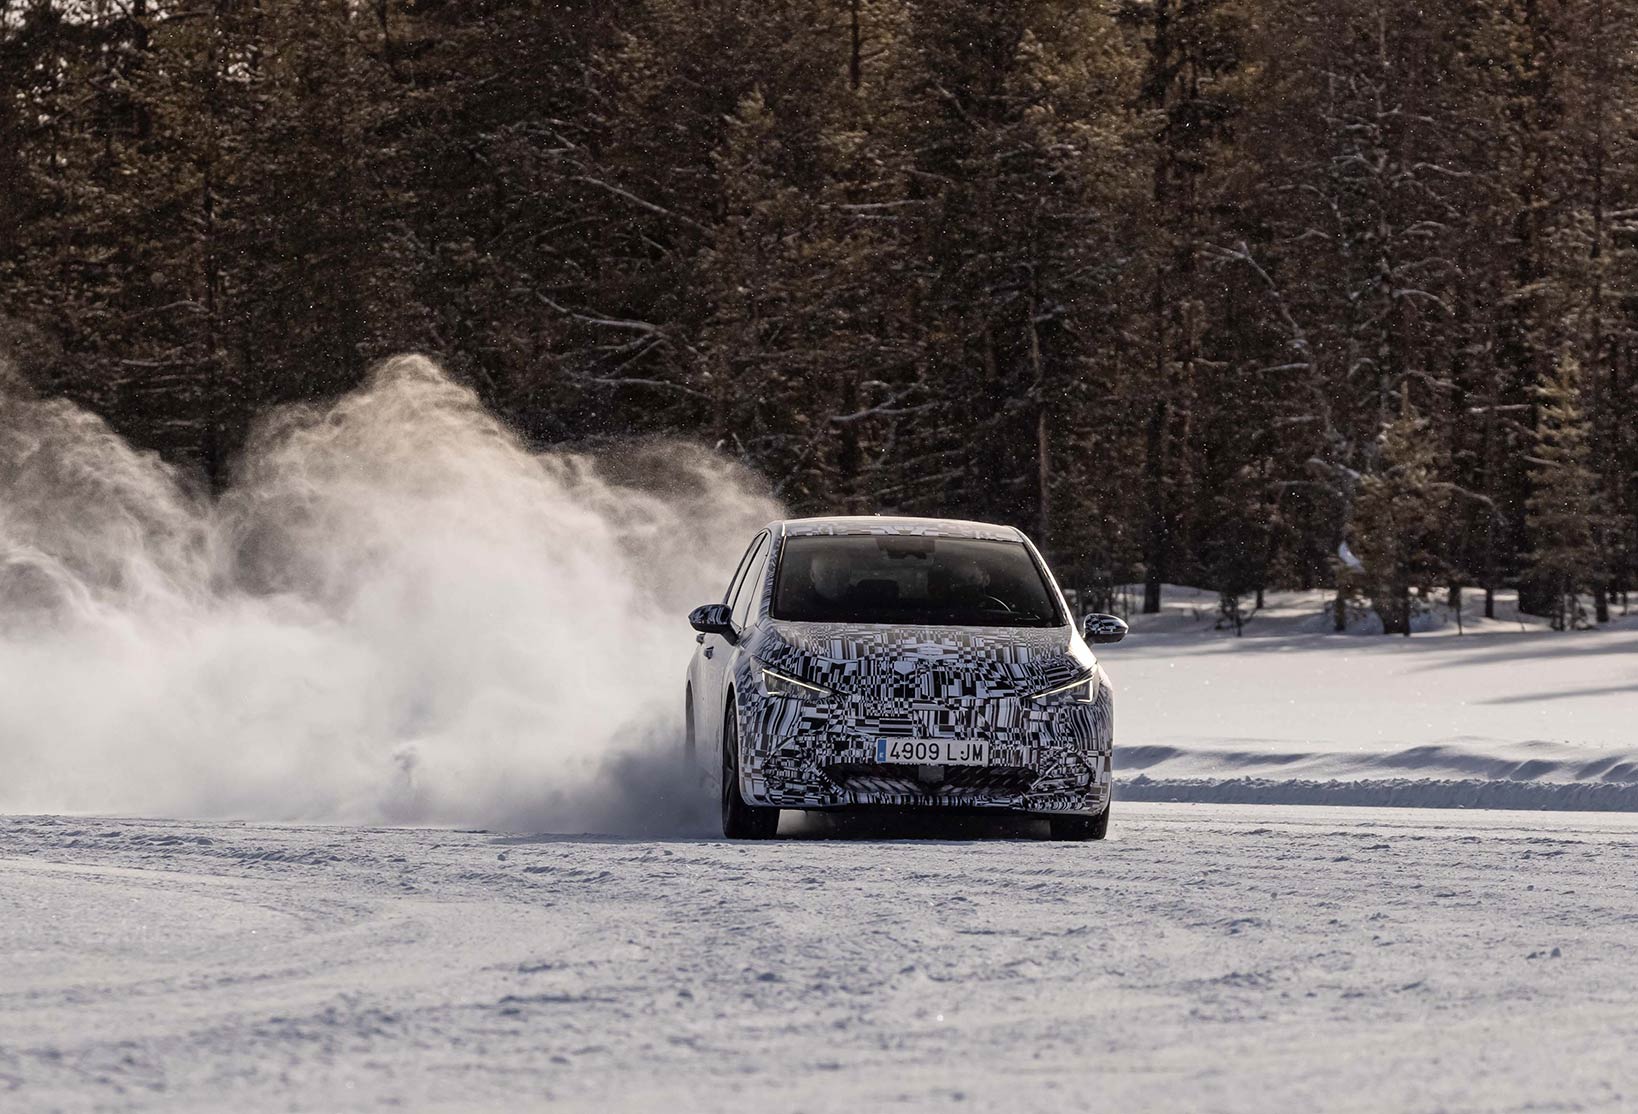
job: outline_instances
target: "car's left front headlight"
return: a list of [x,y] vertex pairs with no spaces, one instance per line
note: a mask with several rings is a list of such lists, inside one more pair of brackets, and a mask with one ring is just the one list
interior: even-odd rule
[[831,690],[764,667],[760,670],[765,689],[771,695],[811,700],[829,699],[833,694]]
[[1026,699],[1032,702],[1046,704],[1073,703],[1091,703],[1096,701],[1101,674],[1095,669],[1089,673],[1080,677],[1073,681],[1029,694]]

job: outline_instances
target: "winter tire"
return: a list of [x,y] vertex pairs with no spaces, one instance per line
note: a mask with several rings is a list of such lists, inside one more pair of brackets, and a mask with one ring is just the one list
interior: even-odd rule
[[771,839],[776,835],[780,810],[773,808],[758,808],[746,804],[740,791],[738,772],[738,742],[737,717],[731,699],[724,714],[723,747],[721,781],[721,822],[724,836],[729,839]]
[[685,695],[685,758],[690,769],[694,769],[697,751],[697,746],[692,689],[688,688]]
[[1093,816],[1077,815],[1055,816],[1049,819],[1051,838],[1058,841],[1074,841],[1103,840],[1107,833],[1111,806],[1106,805],[1102,811]]

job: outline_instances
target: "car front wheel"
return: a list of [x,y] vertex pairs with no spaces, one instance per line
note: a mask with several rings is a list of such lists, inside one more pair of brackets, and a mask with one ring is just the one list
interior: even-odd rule
[[1051,839],[1058,841],[1074,841],[1103,840],[1107,834],[1110,815],[1110,806],[1106,805],[1100,813],[1091,816],[1079,815],[1056,816],[1049,818]]
[[744,801],[739,787],[737,718],[731,700],[724,713],[721,783],[721,823],[724,836],[730,839],[772,839],[777,831],[780,810],[774,808],[761,808],[749,806]]
[[684,743],[685,757],[691,769],[695,766],[697,744],[694,717],[693,697],[691,687],[685,691],[685,730]]

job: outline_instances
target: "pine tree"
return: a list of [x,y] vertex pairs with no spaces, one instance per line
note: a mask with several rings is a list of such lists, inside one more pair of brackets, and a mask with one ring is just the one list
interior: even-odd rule
[[1227,624],[1239,635],[1248,617],[1245,598],[1262,587],[1268,555],[1267,514],[1264,498],[1267,485],[1251,465],[1242,465],[1222,481],[1200,514],[1205,527],[1199,551],[1201,567],[1207,581],[1219,594],[1220,625]]
[[[1583,355],[1582,376],[1592,397],[1610,393],[1615,338],[1631,331],[1631,322],[1611,304],[1607,289],[1629,247],[1612,234],[1608,217],[1631,127],[1616,68],[1631,51],[1634,17],[1606,0],[1568,0],[1562,3],[1509,0],[1475,8],[1465,50],[1474,75],[1472,103],[1494,172],[1474,176],[1483,185],[1474,208],[1507,233],[1477,247],[1476,257],[1485,261],[1491,380],[1477,394],[1486,449],[1482,488],[1495,502],[1495,521],[1504,525],[1489,529],[1484,578],[1489,595],[1507,554],[1525,560],[1538,543],[1529,530],[1528,494],[1537,486],[1526,459],[1539,434],[1538,387],[1558,376],[1555,362],[1568,345]],[[1560,606],[1546,580],[1525,574],[1519,578],[1520,606],[1527,611],[1556,612]],[[1602,448],[1616,439],[1609,421],[1619,413],[1619,405],[1597,408],[1589,437]],[[1605,614],[1605,584],[1591,585]]]
[[1548,614],[1556,631],[1585,626],[1586,616],[1580,597],[1605,575],[1597,534],[1599,522],[1598,478],[1589,456],[1589,424],[1582,405],[1582,369],[1572,354],[1561,355],[1552,377],[1539,388],[1538,418],[1530,461],[1532,489],[1526,503],[1527,525],[1536,544],[1528,557],[1528,575],[1541,597],[1550,601]]
[[1142,383],[1146,522],[1144,534],[1145,613],[1160,610],[1162,582],[1189,571],[1184,560],[1191,508],[1197,497],[1194,472],[1198,454],[1193,438],[1194,404],[1200,398],[1202,372],[1218,355],[1211,350],[1211,314],[1203,265],[1206,245],[1214,239],[1218,164],[1230,139],[1239,104],[1230,79],[1242,64],[1244,21],[1236,5],[1226,0],[1154,0],[1123,7],[1124,18],[1144,35],[1148,58],[1139,91],[1139,103],[1157,119],[1151,147],[1152,187],[1147,231],[1153,242],[1148,261],[1147,372]]
[[1638,185],[1633,163],[1638,159],[1638,100],[1629,94],[1638,73],[1638,11],[1614,0],[1573,0],[1561,10],[1566,29],[1561,49],[1566,131],[1560,148],[1574,199],[1553,235],[1559,264],[1558,306],[1547,312],[1561,316],[1583,354],[1581,391],[1588,428],[1590,464],[1597,476],[1603,516],[1597,533],[1605,572],[1592,586],[1596,622],[1609,621],[1611,592],[1631,583],[1638,565],[1634,536],[1638,531],[1638,511],[1624,478],[1638,467],[1638,456],[1629,447],[1638,419],[1631,387],[1630,355],[1638,346],[1638,311],[1621,293],[1638,269],[1638,246],[1626,231],[1622,207]]
[[890,146],[906,151],[900,249],[912,263],[913,315],[922,328],[923,376],[936,407],[924,415],[914,438],[902,445],[904,467],[928,478],[917,493],[920,504],[1028,526],[1043,544],[1055,548],[1058,524],[1094,509],[1075,504],[1060,461],[1079,433],[1080,416],[1108,381],[1089,357],[1099,348],[1114,349],[1112,313],[1128,261],[1106,248],[1115,226],[1106,213],[1134,184],[1118,98],[1128,77],[1112,22],[1104,14],[1051,0],[1015,5],[912,2]]
[[[845,167],[838,167],[825,185],[805,189],[794,179],[781,138],[781,123],[758,92],[742,101],[716,159],[724,212],[697,264],[702,298],[711,308],[695,343],[701,358],[701,380],[711,396],[711,437],[739,452],[769,477],[777,494],[795,508],[821,510],[840,505],[863,511],[858,489],[865,460],[880,439],[879,421],[919,405],[916,384],[907,383],[905,350],[894,343],[899,294],[873,265],[879,257],[880,237],[871,223],[851,220]],[[838,136],[832,153],[845,158],[848,139]]]
[[1440,544],[1447,535],[1446,516],[1450,501],[1449,488],[1438,480],[1437,455],[1428,424],[1410,404],[1404,395],[1400,415],[1385,428],[1380,439],[1377,470],[1360,478],[1349,531],[1351,547],[1364,566],[1358,578],[1383,624],[1383,633],[1410,635],[1413,612],[1413,590],[1418,600],[1425,600],[1446,569]]

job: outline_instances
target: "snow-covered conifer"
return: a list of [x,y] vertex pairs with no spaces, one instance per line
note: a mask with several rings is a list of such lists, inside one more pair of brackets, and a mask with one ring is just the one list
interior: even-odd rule
[[1605,574],[1598,538],[1600,522],[1597,474],[1590,459],[1588,423],[1582,403],[1582,371],[1578,359],[1566,352],[1557,362],[1553,376],[1539,387],[1538,416],[1531,459],[1532,490],[1526,502],[1527,524],[1532,542],[1527,573],[1550,602],[1549,616],[1555,629],[1572,629],[1586,624],[1586,614],[1580,598]]
[[1428,422],[1405,400],[1400,415],[1381,432],[1378,468],[1360,479],[1354,503],[1350,532],[1353,547],[1364,569],[1357,576],[1382,622],[1384,633],[1410,634],[1414,607],[1426,598],[1444,570],[1443,542],[1450,499],[1449,487],[1438,480],[1438,457]]

